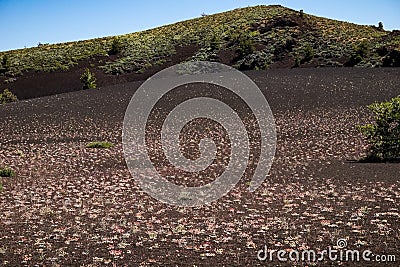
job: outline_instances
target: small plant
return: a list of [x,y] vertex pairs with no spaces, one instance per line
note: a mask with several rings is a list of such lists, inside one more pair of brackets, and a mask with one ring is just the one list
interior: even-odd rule
[[370,48],[367,42],[362,42],[357,46],[355,47],[351,56],[348,62],[347,63],[348,66],[354,66],[361,62],[365,57],[369,54]]
[[304,16],[304,11],[302,8],[299,13],[301,18],[305,17]]
[[1,62],[1,67],[0,71],[4,73],[9,71],[10,69],[11,63],[8,55],[6,54],[5,54],[2,59]]
[[362,216],[363,214],[363,216],[368,214],[370,211],[369,207],[368,206],[364,206],[359,209],[359,214],[360,212]]
[[83,89],[92,89],[96,88],[96,79],[94,75],[89,69],[90,68],[86,68],[85,72],[83,74],[80,79],[82,84],[83,84]]
[[18,101],[18,99],[12,92],[7,89],[6,89],[2,92],[4,93],[0,93],[0,104],[4,104],[12,102]]
[[0,168],[0,177],[11,177],[15,175],[15,173],[12,169],[8,168]]
[[300,66],[301,62],[301,60],[300,59],[297,55],[294,60],[295,61],[294,66],[296,68]]
[[215,36],[217,35],[213,35],[210,41],[209,47],[213,50],[217,50],[219,49],[221,44],[220,40]]
[[109,142],[91,142],[86,145],[86,148],[103,148],[107,149],[113,147],[113,144]]
[[286,50],[290,52],[292,51],[296,44],[296,40],[292,37],[288,37],[290,38],[287,38],[283,47]]
[[387,54],[383,60],[383,66],[388,67],[400,67],[400,50],[391,50],[391,51],[387,53]]
[[239,38],[236,40],[238,44],[238,48],[237,52],[238,52],[240,58],[243,58],[248,55],[253,53],[254,51],[254,44],[253,39],[250,35],[246,34],[241,34],[237,37]]
[[309,62],[314,56],[314,51],[310,44],[307,44],[304,49],[303,54],[304,52],[304,56],[302,62],[302,63]]
[[383,24],[384,23],[380,22],[378,24],[378,29],[381,31],[385,30],[384,29]]
[[112,42],[111,48],[109,52],[110,55],[114,55],[118,54],[122,51],[123,47],[121,40],[119,38],[115,37]]
[[390,160],[396,160],[400,159],[400,95],[390,101],[381,103],[375,103],[367,107],[375,114],[375,124],[368,124],[363,126],[359,126],[360,130],[370,143],[370,152],[366,160],[375,160],[379,161]]

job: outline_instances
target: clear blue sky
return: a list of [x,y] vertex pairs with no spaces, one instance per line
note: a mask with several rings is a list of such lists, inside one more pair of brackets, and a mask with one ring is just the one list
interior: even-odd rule
[[386,29],[400,29],[400,0],[394,0],[288,0],[284,1],[252,0],[135,0],[115,0],[111,1],[93,0],[0,0],[0,51],[35,46],[39,43],[55,43],[87,39],[133,32],[200,16],[202,13],[211,14],[229,10],[236,8],[264,4],[278,4],[298,10],[302,9],[307,13],[330,18],[368,25],[372,24],[376,25],[379,21],[383,22]]

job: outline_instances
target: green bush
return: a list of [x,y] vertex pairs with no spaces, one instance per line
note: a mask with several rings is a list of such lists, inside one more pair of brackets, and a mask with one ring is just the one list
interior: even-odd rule
[[4,104],[17,101],[18,99],[12,92],[7,89],[6,89],[2,92],[4,93],[0,93],[0,104]]
[[109,142],[91,142],[86,145],[86,148],[105,148],[107,149],[113,147],[113,144]]
[[299,67],[301,63],[301,59],[300,58],[297,54],[294,58],[294,66],[292,66],[296,68]]
[[122,51],[123,47],[121,40],[117,37],[114,37],[112,43],[111,48],[109,52],[110,55],[114,55],[118,54]]
[[310,61],[314,56],[314,50],[311,46],[310,44],[307,44],[304,49],[303,54],[304,52],[304,56],[303,59],[301,63],[304,63]]
[[253,53],[254,51],[254,43],[253,39],[250,35],[246,34],[240,34],[235,37],[236,40],[234,41],[237,43],[238,47],[237,52],[240,58],[244,58],[244,57]]
[[362,126],[358,127],[370,143],[370,153],[367,158],[369,159],[384,160],[395,160],[400,158],[400,95],[390,101],[381,103],[375,103],[367,107],[375,114],[375,124],[369,124]]
[[378,29],[382,31],[384,30],[384,27],[382,22],[379,22],[378,25]]
[[382,66],[387,67],[400,67],[400,50],[391,50],[391,51],[387,53],[387,54],[384,58],[382,62]]
[[82,75],[80,79],[82,84],[83,84],[83,89],[92,89],[96,88],[96,79],[93,73],[92,73],[87,67],[85,71]]
[[1,62],[1,72],[5,73],[6,72],[10,70],[11,63],[8,55],[6,54],[5,54],[2,59]]
[[15,173],[12,169],[8,168],[0,168],[0,177],[11,177],[15,175]]
[[221,42],[217,37],[216,35],[213,35],[210,41],[209,47],[213,50],[218,50],[220,48]]
[[348,62],[347,61],[347,66],[354,66],[361,62],[369,53],[370,52],[370,48],[368,43],[364,41],[357,46],[356,45],[353,49],[353,52]]

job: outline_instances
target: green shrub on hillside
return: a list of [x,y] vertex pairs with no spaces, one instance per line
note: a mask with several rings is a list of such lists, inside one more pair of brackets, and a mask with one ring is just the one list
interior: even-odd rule
[[[315,55],[322,55],[322,60],[317,60],[325,65],[324,59],[330,60],[329,53],[335,58],[351,57],[352,53],[352,44],[367,40],[371,48],[387,46],[392,50],[400,51],[400,35],[381,30],[376,27],[364,26],[308,15],[303,12],[296,11],[279,6],[258,6],[239,9],[185,21],[140,32],[132,33],[117,37],[107,37],[75,42],[52,44],[31,48],[0,52],[0,75],[5,74],[10,77],[17,77],[28,71],[41,72],[48,72],[68,69],[83,61],[99,61],[99,68],[107,73],[119,74],[146,70],[148,64],[157,65],[161,60],[168,61],[176,54],[178,49],[198,47],[198,50],[211,48],[211,52],[201,56],[206,59],[215,57],[208,55],[227,48],[229,53],[234,48],[238,49],[238,57],[232,62],[247,58],[249,54],[254,54],[252,43],[260,44],[257,48],[266,47],[262,50],[267,54],[282,44],[285,38],[291,37],[299,44],[308,43],[313,44]],[[392,58],[396,56],[376,58],[372,52],[362,60],[365,65],[381,66],[384,59],[386,65],[394,65]],[[294,46],[294,55],[289,48],[278,55],[280,56],[267,61],[272,64],[288,57],[298,56],[301,61],[304,54],[300,47]],[[112,54],[118,54],[117,58],[110,57],[109,60],[98,59]],[[361,60],[355,54],[350,63],[355,64]],[[263,57],[252,67],[266,64]],[[234,35],[241,37],[236,43]],[[252,32],[259,35],[252,37]],[[189,52],[188,57],[193,55]]]
[[348,62],[347,63],[348,66],[354,66],[358,64],[365,58],[366,58],[370,51],[370,47],[368,43],[365,41],[361,43],[358,46],[354,47],[353,52]]
[[2,58],[1,63],[1,65],[0,72],[4,73],[10,70],[10,65],[11,65],[9,57],[6,53]]
[[0,104],[4,104],[17,101],[18,99],[12,92],[7,89],[6,89],[2,92],[4,93],[0,93]]
[[110,55],[114,55],[118,54],[122,51],[123,47],[122,43],[120,39],[121,38],[115,37],[114,36],[112,43],[111,48],[109,52]]
[[304,49],[303,54],[304,52],[304,56],[302,60],[302,63],[309,62],[314,56],[314,50],[311,46],[310,44],[307,44]]
[[83,84],[83,89],[92,89],[96,88],[96,79],[93,73],[92,73],[87,67],[85,71],[82,75],[80,79],[82,84]]
[[209,47],[213,50],[218,50],[220,48],[221,42],[219,38],[215,35],[213,35],[210,41]]
[[375,124],[369,124],[358,127],[370,143],[370,153],[367,159],[386,160],[400,159],[400,95],[390,101],[381,103],[375,103],[367,107],[375,114]]
[[244,57],[253,53],[254,51],[254,39],[249,35],[245,33],[237,35],[236,40],[238,47],[237,52],[240,58],[244,58]]

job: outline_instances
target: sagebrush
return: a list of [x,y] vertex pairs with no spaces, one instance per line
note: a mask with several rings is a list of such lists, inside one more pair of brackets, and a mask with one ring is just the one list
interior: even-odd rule
[[6,89],[1,93],[0,94],[0,104],[4,104],[17,101],[18,100],[17,96],[7,89]]
[[370,150],[367,158],[381,160],[396,160],[400,159],[400,95],[387,102],[377,103],[368,106],[368,109],[372,111],[375,115],[375,123],[361,126],[359,128],[370,144]]
[[91,142],[86,145],[86,148],[109,148],[113,147],[113,144],[109,142],[99,142],[95,141],[97,142]]
[[85,71],[82,75],[80,79],[82,84],[83,84],[83,89],[92,89],[96,88],[96,79],[94,73],[92,73],[87,67]]
[[12,169],[8,168],[0,168],[0,177],[11,177],[15,175],[15,173]]

